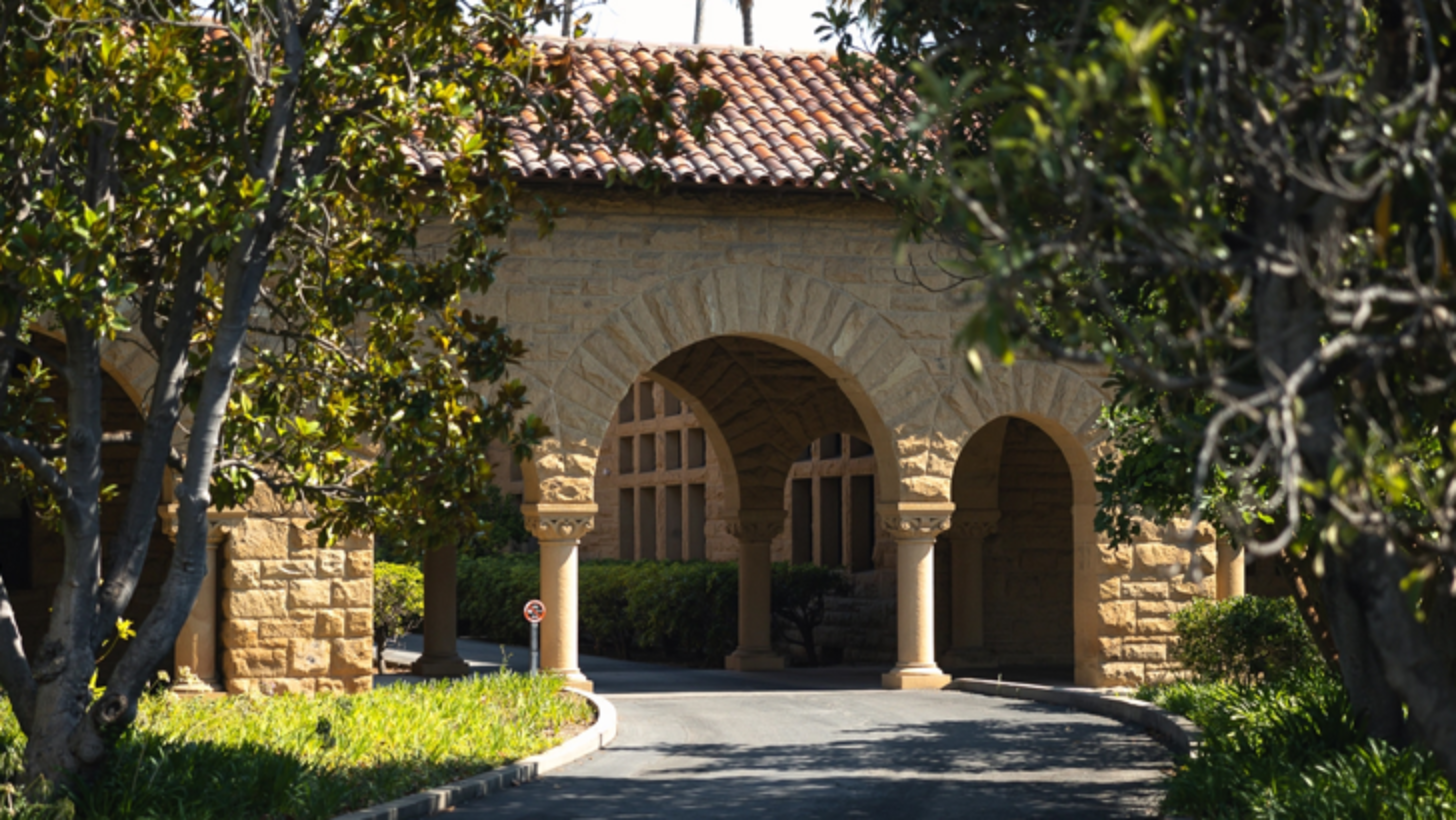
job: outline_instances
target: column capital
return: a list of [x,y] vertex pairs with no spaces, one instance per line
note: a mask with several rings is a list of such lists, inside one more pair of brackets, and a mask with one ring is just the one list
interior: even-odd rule
[[953,536],[982,539],[997,531],[1001,514],[1000,509],[958,509],[953,516],[951,530]]
[[783,531],[787,516],[783,509],[777,510],[741,510],[727,521],[727,531],[740,542],[761,543],[770,542]]
[[529,503],[521,506],[528,530],[541,541],[556,541],[577,540],[593,529],[598,508],[596,504]]
[[880,505],[879,513],[882,526],[896,539],[933,538],[950,528],[955,510],[954,505],[946,502],[900,502]]
[[[206,542],[210,548],[216,548],[224,542],[233,529],[239,526],[249,515],[246,509],[216,510],[210,508],[207,512],[208,528]],[[175,504],[158,506],[158,514],[162,524],[162,534],[175,542],[178,532],[179,505]]]

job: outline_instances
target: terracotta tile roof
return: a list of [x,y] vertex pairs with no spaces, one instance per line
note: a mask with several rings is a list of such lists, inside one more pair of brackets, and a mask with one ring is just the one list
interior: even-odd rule
[[[864,148],[866,135],[884,129],[874,113],[876,92],[860,81],[845,82],[837,72],[833,54],[817,52],[780,52],[719,46],[651,45],[608,40],[540,38],[537,42],[547,57],[560,57],[570,46],[572,53],[571,92],[579,110],[588,114],[602,110],[603,102],[590,87],[619,72],[652,71],[665,62],[681,65],[686,58],[701,57],[706,65],[700,79],[703,86],[719,89],[726,99],[701,143],[682,133],[685,149],[672,159],[655,161],[679,184],[814,187],[826,186],[828,180],[816,179],[813,168],[822,158],[815,145],[829,139]],[[632,154],[612,154],[601,145],[570,156],[559,153],[541,157],[540,127],[529,117],[512,133],[514,156],[506,159],[524,177],[559,180],[601,180],[617,164],[633,172],[642,168],[644,160]],[[679,81],[684,93],[696,93],[696,85],[684,70]]]

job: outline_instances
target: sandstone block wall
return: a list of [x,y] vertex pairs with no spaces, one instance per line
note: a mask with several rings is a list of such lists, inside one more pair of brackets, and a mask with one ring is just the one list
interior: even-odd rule
[[[1177,545],[1177,527],[1187,522],[1177,522],[1162,527],[1146,522],[1134,543],[1115,550],[1101,545],[1102,565],[1099,575],[1099,639],[1105,687],[1164,682],[1176,678],[1182,669],[1169,656],[1175,640],[1172,614],[1196,597],[1215,598],[1216,547],[1213,529],[1205,524],[1199,531],[1194,552]],[[1190,572],[1195,563],[1204,575],[1195,582]]]
[[221,552],[221,668],[228,693],[359,692],[371,689],[373,669],[372,618],[373,578],[373,538],[352,535],[329,547],[320,546],[316,532],[307,529],[307,517],[248,517],[234,527]]

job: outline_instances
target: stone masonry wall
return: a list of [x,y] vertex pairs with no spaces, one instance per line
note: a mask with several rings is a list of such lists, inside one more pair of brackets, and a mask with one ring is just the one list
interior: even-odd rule
[[[1114,550],[1105,545],[1100,547],[1103,561],[1099,579],[1099,627],[1104,685],[1113,686],[1165,682],[1177,677],[1181,668],[1168,657],[1175,638],[1172,614],[1195,597],[1215,598],[1216,549],[1213,528],[1204,524],[1197,533],[1195,553],[1176,545],[1178,527],[1187,522],[1176,522],[1165,527],[1145,522],[1133,543]],[[1203,574],[1201,581],[1192,580],[1190,562],[1196,560]]]
[[320,547],[315,531],[307,529],[307,517],[247,517],[236,524],[220,552],[222,597],[221,664],[228,693],[339,692],[365,692],[372,686],[373,660],[372,632],[373,538],[350,535],[331,547]]

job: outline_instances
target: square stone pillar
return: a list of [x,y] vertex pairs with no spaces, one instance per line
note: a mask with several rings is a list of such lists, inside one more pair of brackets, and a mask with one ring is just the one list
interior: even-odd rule
[[897,561],[898,662],[891,671],[882,676],[882,685],[888,689],[940,689],[949,684],[951,678],[936,665],[934,657],[934,548],[936,537],[950,527],[954,506],[947,503],[932,502],[928,503],[903,502],[881,507],[881,522],[897,542]]
[[984,547],[997,530],[1000,514],[998,509],[964,509],[954,514],[948,535],[951,548],[952,597],[951,647],[941,659],[941,667],[952,670],[993,668],[997,664],[994,656],[985,646],[984,621]]
[[522,510],[529,530],[540,542],[540,598],[546,608],[541,627],[541,668],[565,677],[567,687],[590,692],[594,686],[579,668],[578,641],[579,608],[578,603],[578,575],[580,538],[593,528],[598,507],[593,504],[537,504],[525,504]]
[[785,667],[785,659],[773,651],[771,644],[771,542],[784,528],[786,514],[783,509],[742,511],[727,523],[729,531],[737,540],[739,548],[739,643],[734,652],[725,658],[725,668],[738,671],[763,671],[780,670]]
[[[238,522],[247,515],[243,510],[218,511],[209,509],[206,551],[206,573],[186,622],[180,631],[174,646],[174,671],[172,692],[185,695],[209,694],[223,691],[218,652],[219,616],[219,584],[218,551]],[[168,505],[159,509],[165,535],[176,540],[177,505]]]
[[1245,594],[1246,576],[1246,567],[1244,550],[1224,537],[1217,540],[1217,560],[1215,573],[1216,599],[1221,600],[1237,597],[1241,597]]

